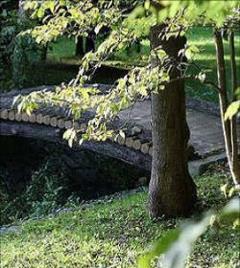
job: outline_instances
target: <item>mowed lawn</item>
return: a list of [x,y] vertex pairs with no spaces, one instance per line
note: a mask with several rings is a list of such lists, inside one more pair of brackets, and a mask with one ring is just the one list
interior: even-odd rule
[[[137,258],[157,239],[166,235],[168,231],[182,223],[184,219],[168,220],[161,219],[157,222],[150,221],[147,210],[147,196],[146,189],[131,195],[91,204],[87,206],[79,206],[74,211],[61,213],[57,215],[38,220],[29,220],[21,223],[19,232],[0,235],[1,249],[0,254],[1,268],[48,268],[52,267],[93,268],[122,267],[126,268],[137,267]],[[186,267],[237,268],[239,253],[239,232],[225,225],[212,227],[198,240]],[[211,208],[220,208],[227,202],[220,190],[220,186],[224,184],[229,180],[227,176],[218,172],[218,174],[210,174],[196,178],[199,195],[199,204],[201,211]],[[196,212],[193,217],[198,218],[202,212]]]
[[[207,71],[207,79],[216,83],[217,83],[217,68],[215,46],[213,36],[213,30],[210,28],[197,27],[188,32],[187,36],[190,44],[196,45],[200,49],[200,53],[196,55],[195,61],[198,66],[203,69]],[[199,83],[195,82],[191,82],[187,81],[187,93],[191,96],[209,101],[218,102],[218,95],[213,89]],[[228,91],[231,95],[231,71],[230,54],[230,50],[228,41],[224,40],[224,46],[226,67],[226,71],[227,85]],[[235,37],[235,46],[236,54],[237,68],[238,82],[240,82],[240,36],[238,31]]]

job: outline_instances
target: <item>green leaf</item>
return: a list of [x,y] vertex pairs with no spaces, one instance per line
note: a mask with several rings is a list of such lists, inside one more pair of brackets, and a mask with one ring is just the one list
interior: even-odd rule
[[52,13],[54,13],[55,5],[54,1],[49,1],[48,7]]
[[193,60],[195,55],[199,53],[200,52],[197,46],[193,45],[191,45],[186,49],[185,53],[186,57],[190,60]]
[[236,212],[239,213],[240,209],[240,205],[239,198],[237,197],[233,199],[224,207],[222,214],[222,215],[226,215],[230,213]]
[[151,5],[149,0],[146,0],[144,4],[144,6],[145,10],[149,10],[150,9],[150,5]]
[[19,103],[22,97],[21,95],[16,95],[18,96],[15,96],[12,103],[12,107],[13,107]]
[[123,130],[121,130],[120,129],[119,134],[123,139],[125,139],[125,134]]
[[101,23],[97,25],[94,30],[96,34],[98,34],[104,25],[105,24]]
[[70,138],[72,130],[70,129],[69,129],[65,131],[63,135],[63,139],[69,140],[68,139]]
[[232,199],[224,208],[220,214],[220,221],[225,224],[232,225],[238,220],[239,222],[240,218],[240,204],[239,197],[235,197],[237,198]]
[[167,234],[157,242],[155,244],[149,251],[139,258],[138,263],[138,268],[150,268],[151,266],[151,262],[154,258],[159,256],[168,250],[172,245],[179,237],[180,233],[180,229],[175,229],[170,231]]
[[45,13],[45,9],[41,7],[40,7],[37,12],[37,16],[40,20],[44,15]]
[[76,133],[75,129],[71,128],[71,129],[66,130],[63,135],[63,139],[67,140],[68,142],[69,147],[72,147],[73,143],[76,138],[77,133]]
[[208,213],[201,221],[197,222],[189,223],[182,229],[181,233],[178,238],[173,244],[170,249],[166,252],[163,259],[162,260],[162,264],[164,268],[183,268],[185,267],[185,263],[187,259],[191,252],[193,245],[196,241],[206,230],[209,225],[210,225],[212,217],[212,213]]
[[161,59],[165,58],[167,56],[166,52],[162,49],[158,49],[157,52],[158,58]]
[[232,103],[231,103],[227,110],[225,114],[225,120],[232,119],[232,117],[236,115],[240,110],[240,101],[236,101]]
[[201,83],[204,83],[206,79],[206,73],[201,72],[198,74],[198,78]]
[[228,194],[228,184],[227,183],[223,185],[222,185],[220,189],[223,193],[226,198],[227,198]]

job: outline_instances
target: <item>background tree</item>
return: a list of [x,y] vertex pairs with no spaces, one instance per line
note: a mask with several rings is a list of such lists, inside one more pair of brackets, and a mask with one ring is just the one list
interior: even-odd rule
[[232,177],[236,187],[240,188],[240,166],[239,153],[237,131],[237,120],[236,115],[226,118],[225,115],[228,107],[230,103],[230,97],[232,101],[236,101],[238,84],[237,78],[236,59],[234,40],[234,35],[233,26],[228,26],[229,34],[230,57],[231,65],[231,71],[232,89],[231,96],[228,95],[226,81],[226,69],[225,64],[224,53],[223,38],[221,34],[221,29],[217,28],[215,29],[214,33],[216,48],[216,54],[218,74],[219,98],[220,110],[223,130],[226,153]]

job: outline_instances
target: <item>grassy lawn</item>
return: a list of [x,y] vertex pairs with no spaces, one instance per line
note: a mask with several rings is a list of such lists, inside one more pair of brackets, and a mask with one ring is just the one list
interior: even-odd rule
[[[120,198],[102,202],[98,204],[93,203],[87,207],[80,207],[71,212],[65,212],[58,215],[39,220],[29,220],[21,224],[21,231],[17,234],[6,234],[1,236],[1,267],[17,268],[28,267],[82,267],[86,268],[103,267],[136,267],[136,261],[138,256],[149,246],[151,242],[164,235],[171,229],[180,224],[183,220],[161,220],[158,222],[152,222],[149,218],[146,208],[147,194],[144,190],[140,192]],[[237,231],[224,227],[211,229],[197,242],[187,267],[197,267],[234,268],[238,260],[238,235]],[[226,201],[219,189],[222,184],[226,183],[227,176],[218,174],[208,175],[196,178],[201,202],[201,207],[207,208],[212,207],[221,207]],[[197,212],[194,218],[200,214]]]
[[[208,70],[207,74],[208,80],[213,81],[217,84],[217,66],[215,56],[215,48],[214,41],[212,37],[212,28],[205,28],[199,27],[193,29],[189,31],[187,36],[190,44],[196,45],[200,49],[200,53],[195,58],[197,65],[206,70]],[[218,101],[218,97],[216,92],[214,90],[207,87],[199,83],[193,82],[188,81],[186,86],[187,88],[187,93],[191,96],[201,99],[216,102]],[[227,81],[227,86],[230,93],[231,90],[231,81],[230,53],[228,41],[224,41],[225,59],[226,63]],[[238,34],[235,41],[236,48],[238,77],[240,76],[240,35]]]

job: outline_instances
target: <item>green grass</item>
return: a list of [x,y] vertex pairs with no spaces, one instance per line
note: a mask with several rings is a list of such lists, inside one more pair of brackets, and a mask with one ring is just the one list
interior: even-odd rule
[[[182,219],[174,220],[161,220],[157,223],[150,220],[146,209],[147,193],[144,191],[125,197],[103,202],[99,204],[93,203],[87,207],[80,207],[76,210],[71,212],[66,212],[40,220],[29,220],[21,224],[21,231],[17,234],[6,234],[1,236],[1,267],[17,268],[28,267],[82,267],[86,268],[103,267],[136,267],[136,261],[138,256],[154,241],[159,237],[165,235],[168,231],[181,223]],[[211,229],[197,242],[188,267],[199,267],[230,268],[234,266],[238,259],[237,246],[238,248],[237,232],[224,226],[219,229]],[[226,201],[218,188],[227,181],[227,177],[223,175],[214,175],[206,175],[196,179],[199,190],[199,196],[203,207],[221,207]],[[200,214],[196,213],[197,218]]]
[[[195,45],[200,49],[200,53],[196,55],[195,61],[197,65],[206,70],[208,70],[207,75],[207,79],[216,83],[217,83],[217,67],[215,55],[216,54],[215,50],[215,46],[213,36],[212,29],[210,28],[197,27],[188,32],[187,36],[189,43]],[[194,81],[190,82],[188,81],[186,85],[187,93],[191,96],[196,98],[214,102],[218,102],[218,95],[213,89]],[[231,90],[231,78],[230,55],[230,51],[228,41],[224,41],[224,46],[225,54],[227,86],[229,93]],[[236,57],[237,63],[238,77],[240,77],[240,37],[239,32],[236,36],[235,44],[236,46]]]
[[71,58],[75,56],[75,49],[76,45],[74,39],[69,39],[61,37],[62,38],[59,38],[57,42],[51,44],[48,49],[48,59],[52,61],[60,61],[60,63],[62,58],[64,62],[64,59]]

